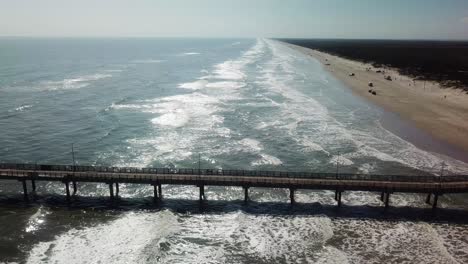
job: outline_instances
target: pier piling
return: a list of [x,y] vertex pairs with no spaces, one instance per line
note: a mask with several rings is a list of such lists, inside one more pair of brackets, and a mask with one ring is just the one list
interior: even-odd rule
[[247,203],[249,199],[249,196],[248,191],[249,187],[243,187],[244,191],[244,202]]
[[33,180],[31,180],[32,189],[35,194],[36,188],[36,186],[34,178]]
[[293,204],[295,203],[294,190],[295,192],[294,188],[289,188],[290,194],[290,203]]
[[389,204],[390,192],[386,192],[385,197],[385,208],[386,210],[389,206]]
[[159,195],[158,198],[160,201],[162,198],[162,187],[160,183],[158,183],[157,186]]
[[153,193],[154,197],[153,195],[153,200],[156,202],[158,199],[158,189],[156,184],[153,184]]
[[73,195],[76,195],[77,191],[77,185],[76,181],[74,181],[72,182],[73,188]]
[[113,183],[109,183],[108,186],[109,184],[110,198],[113,199],[114,197]]
[[204,191],[204,185],[200,185],[199,188],[199,200],[202,201],[206,199]]
[[432,208],[434,211],[437,207],[438,198],[439,194],[437,193],[435,193],[434,196],[432,207]]
[[337,201],[338,203],[337,202],[338,207],[341,207],[341,201],[342,191],[338,191],[337,195],[338,197]]
[[114,183],[116,184],[116,197],[120,196],[119,195],[119,183],[118,182]]
[[22,183],[23,187],[23,191],[24,199],[25,201],[29,201],[28,197],[28,193],[26,181],[23,180]]
[[431,197],[431,193],[428,193],[427,197],[426,198],[426,202],[425,200],[426,204],[430,204]]
[[68,204],[70,201],[70,195],[69,182],[67,181],[65,183],[66,193],[66,197]]

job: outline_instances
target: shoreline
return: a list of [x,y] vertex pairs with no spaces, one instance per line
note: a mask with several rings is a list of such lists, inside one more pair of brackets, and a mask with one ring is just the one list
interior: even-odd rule
[[[410,77],[399,74],[396,70],[388,67],[375,68],[370,64],[347,59],[319,51],[283,42],[289,47],[318,60],[328,72],[347,86],[354,93],[394,115],[403,122],[408,122],[432,137],[434,141],[423,144],[413,136],[402,135],[419,147],[455,158],[468,163],[468,96],[462,89],[443,88],[436,82],[415,81]],[[387,127],[390,131],[399,133],[399,128]],[[369,93],[370,89],[376,91],[376,95]],[[391,76],[391,81],[385,79],[385,76]],[[369,82],[373,83],[373,87],[368,86]],[[384,73],[378,73],[377,70],[384,71]],[[392,126],[392,121],[387,123]],[[349,75],[354,72],[354,76]]]

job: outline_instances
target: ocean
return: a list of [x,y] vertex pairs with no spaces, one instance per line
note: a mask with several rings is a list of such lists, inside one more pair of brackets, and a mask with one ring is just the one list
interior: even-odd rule
[[[76,163],[83,165],[189,168],[205,168],[424,175],[431,174],[468,174],[468,164],[408,140],[405,130],[424,139],[430,146],[433,139],[426,133],[356,96],[317,61],[276,40],[264,39],[186,39],[0,38],[0,162],[51,164],[72,164],[72,143]],[[107,184],[79,184],[77,197],[67,207],[63,185],[58,183],[39,183],[34,202],[23,203],[21,183],[0,181],[0,262],[25,263],[394,263],[468,263],[467,195],[446,195],[440,198],[438,215],[434,216],[422,195],[394,193],[391,198],[391,208],[385,213],[378,193],[344,192],[342,208],[336,208],[333,191],[296,191],[297,205],[288,205],[288,190],[251,188],[249,203],[244,205],[242,188],[206,187],[207,201],[201,205],[198,201],[198,189],[194,186],[163,186],[163,202],[157,205],[152,202],[152,186],[121,184],[118,204],[109,202]],[[400,124],[397,131],[386,124]]]

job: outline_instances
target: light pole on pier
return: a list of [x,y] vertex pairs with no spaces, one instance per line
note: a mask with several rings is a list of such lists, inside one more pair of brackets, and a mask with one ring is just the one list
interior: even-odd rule
[[200,153],[198,153],[198,174],[201,175],[201,162]]
[[72,143],[72,156],[73,166],[75,166],[75,160],[74,147],[74,143]]
[[336,178],[338,178],[339,166],[340,153],[339,152],[336,160]]

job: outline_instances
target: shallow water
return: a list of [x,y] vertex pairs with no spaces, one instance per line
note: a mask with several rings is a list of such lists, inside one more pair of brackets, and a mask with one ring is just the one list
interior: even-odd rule
[[[444,155],[420,149],[382,126],[382,110],[354,96],[315,60],[272,40],[109,39],[0,39],[0,124],[1,160],[5,162],[71,163],[71,144],[74,143],[76,163],[119,166],[197,167],[199,160],[203,168],[264,169],[311,171],[409,174],[440,173],[442,161],[446,173],[467,173],[468,164]],[[117,203],[108,202],[108,186],[101,184],[80,184],[78,197],[69,209],[64,201],[62,184],[55,183],[39,184],[36,201],[27,205],[22,202],[20,185],[15,182],[0,182],[0,261],[78,263],[114,262],[209,263],[356,263],[405,262],[462,263],[468,261],[468,229],[466,225],[466,195],[445,196],[441,199],[439,216],[432,217],[422,196],[395,193],[391,199],[392,209],[384,215],[378,193],[348,192],[343,195],[344,208],[336,210],[332,191],[297,191],[298,204],[291,208],[286,190],[253,188],[250,194],[251,202],[245,206],[241,188],[207,187],[208,202],[199,206],[197,187],[163,186],[164,203],[153,205],[151,186],[121,185],[121,200]]]

